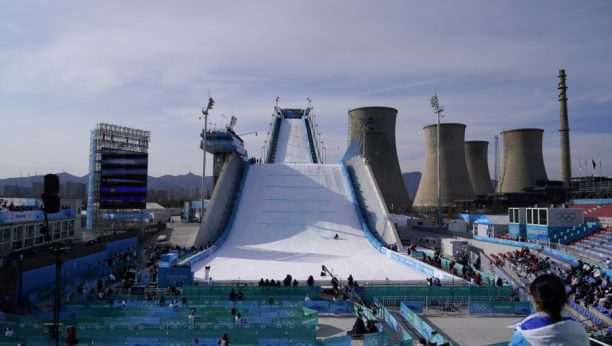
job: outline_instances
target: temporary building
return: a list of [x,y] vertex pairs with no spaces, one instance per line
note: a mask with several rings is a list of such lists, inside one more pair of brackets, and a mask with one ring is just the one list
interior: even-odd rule
[[491,237],[498,237],[502,234],[508,232],[508,216],[488,215],[483,215],[474,222],[474,228],[478,236]]

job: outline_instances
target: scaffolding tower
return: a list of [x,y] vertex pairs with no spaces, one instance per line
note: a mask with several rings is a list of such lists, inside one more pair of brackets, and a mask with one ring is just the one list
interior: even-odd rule
[[111,124],[101,123],[91,132],[88,195],[87,218],[86,233],[85,231],[84,238],[92,239],[105,234],[111,234],[116,231],[139,230],[140,235],[144,230],[144,218],[104,218],[102,214],[127,214],[138,213],[139,209],[100,209],[101,162],[102,158],[102,148],[115,149],[130,151],[141,153],[148,153],[150,138],[150,131],[135,129]]

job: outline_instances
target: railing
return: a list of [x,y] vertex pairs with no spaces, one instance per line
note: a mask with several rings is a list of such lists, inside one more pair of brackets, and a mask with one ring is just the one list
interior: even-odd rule
[[452,297],[445,296],[435,297],[429,296],[425,297],[407,296],[401,297],[376,297],[385,307],[400,307],[401,301],[422,301],[424,310],[443,310],[448,311],[452,306],[455,311],[468,311],[469,306],[469,302],[507,302],[512,301],[512,297]]

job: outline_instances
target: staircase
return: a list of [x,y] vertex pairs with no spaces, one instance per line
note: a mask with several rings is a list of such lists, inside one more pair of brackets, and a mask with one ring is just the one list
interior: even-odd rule
[[272,131],[272,135],[274,137],[270,139],[272,140],[271,146],[271,149],[269,157],[267,163],[274,163],[274,159],[275,155],[277,142],[280,131],[281,122],[281,118],[277,117],[275,119],[274,127]]
[[313,163],[322,163],[318,158],[316,154],[316,144],[314,140],[313,135],[312,128],[309,120],[305,118],[305,121],[309,144]]
[[599,231],[599,226],[594,222],[588,222],[585,224],[580,224],[579,226],[575,226],[559,234],[554,235],[554,236],[551,240],[560,244],[567,245],[575,241],[585,237],[593,234]]

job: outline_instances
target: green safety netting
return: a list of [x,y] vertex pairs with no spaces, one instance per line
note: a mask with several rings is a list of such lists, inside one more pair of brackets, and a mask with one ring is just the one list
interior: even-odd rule
[[297,339],[315,339],[316,337],[316,327],[308,325],[306,326],[289,326],[287,329],[287,338],[292,339],[296,338]]
[[137,337],[137,335],[138,327],[122,325],[112,325],[107,327],[107,334],[113,337],[120,337],[124,338],[131,337]]
[[235,346],[257,346],[258,344],[257,339],[239,339],[234,338],[230,339],[230,345]]
[[257,338],[257,328],[254,326],[229,326],[228,329],[228,334],[230,338],[235,338],[248,339]]
[[[198,337],[203,338],[219,338],[224,335],[223,334],[227,332],[227,327],[225,326],[201,326],[201,327],[198,331]],[[201,328],[204,327],[206,328]]]
[[197,326],[169,326],[168,329],[168,338],[179,338],[192,339],[197,337],[198,336],[197,331],[198,333]]
[[139,326],[137,327],[138,337],[157,338],[164,338],[168,336],[167,331],[167,326],[161,325],[157,325],[159,326]]
[[258,331],[258,337],[261,338],[286,338],[286,327],[283,325],[278,325],[280,326],[274,325],[261,325]]

